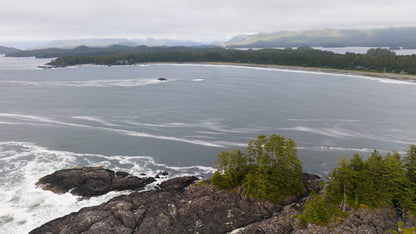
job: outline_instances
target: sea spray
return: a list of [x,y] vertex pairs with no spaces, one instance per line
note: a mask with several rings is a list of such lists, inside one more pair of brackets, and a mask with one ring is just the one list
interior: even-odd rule
[[161,171],[166,171],[170,173],[146,189],[150,189],[162,181],[175,176],[190,175],[203,176],[211,173],[215,170],[210,167],[199,166],[181,167],[172,167],[159,163],[155,162],[153,158],[148,156],[109,156],[94,154],[81,154],[70,152],[51,150],[31,143],[23,142],[0,142],[0,180],[1,184],[0,195],[0,229],[6,233],[26,233],[40,225],[48,221],[79,210],[83,207],[97,205],[107,201],[116,196],[129,193],[129,191],[121,192],[111,192],[102,196],[96,197],[86,200],[80,200],[79,197],[74,196],[69,193],[61,194],[57,194],[37,188],[35,184],[39,178],[52,173],[58,170],[80,166],[102,166],[117,171],[124,171],[137,176],[143,175],[150,176],[154,176]]

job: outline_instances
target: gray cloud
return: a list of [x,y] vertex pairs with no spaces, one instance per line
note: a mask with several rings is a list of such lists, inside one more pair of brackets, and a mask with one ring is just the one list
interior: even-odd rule
[[28,0],[16,0],[0,2],[0,41],[9,40],[23,40],[104,37],[128,37],[132,38],[152,36],[162,38],[183,38],[199,40],[204,39],[224,39],[240,33],[271,32],[285,30],[313,29],[332,27],[350,28],[355,27],[406,26],[415,26],[416,22],[416,1],[410,0],[387,1],[383,0],[352,0],[346,1],[324,0],[294,0],[290,1],[272,0],[153,0],[120,0],[116,1],[96,0],[40,0],[36,1]]

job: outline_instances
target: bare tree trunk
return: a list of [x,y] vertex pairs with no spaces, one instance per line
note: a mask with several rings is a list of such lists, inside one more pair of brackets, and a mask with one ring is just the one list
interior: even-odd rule
[[343,207],[342,211],[345,212],[346,200],[346,187],[344,182],[344,191],[342,192],[344,192],[343,196],[344,194],[343,199]]
[[359,205],[358,204],[358,195],[356,192],[355,197],[355,206]]

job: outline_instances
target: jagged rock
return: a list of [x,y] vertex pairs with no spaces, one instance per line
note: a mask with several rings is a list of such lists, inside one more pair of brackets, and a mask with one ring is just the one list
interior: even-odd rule
[[308,194],[313,190],[316,192],[318,192],[321,188],[320,181],[321,177],[319,175],[315,174],[303,173],[303,175],[302,180],[305,186],[305,188]]
[[82,196],[82,197],[87,198],[104,194],[110,191],[132,190],[143,189],[146,185],[155,181],[155,179],[150,177],[148,178],[141,178],[134,176],[132,176],[125,172],[115,172],[111,170],[98,167],[83,167],[81,168],[66,169],[54,172],[54,173],[41,178],[36,184],[46,190],[52,191],[56,193],[65,193],[69,191],[74,195]]
[[161,171],[157,173],[155,177],[156,178],[162,178],[166,177],[169,173],[165,171]]
[[[225,233],[241,227],[267,220],[283,210],[285,206],[301,199],[303,195],[298,197],[294,196],[289,199],[274,203],[249,197],[242,194],[242,188],[238,188],[228,191],[219,191],[207,181],[196,183],[197,177],[178,177],[166,181],[160,184],[159,189],[143,192],[134,192],[130,194],[117,197],[101,205],[82,209],[78,212],[53,220],[32,231],[31,233],[157,233]],[[308,185],[304,187],[315,189],[314,185]],[[309,178],[317,178],[315,177],[303,176]]]

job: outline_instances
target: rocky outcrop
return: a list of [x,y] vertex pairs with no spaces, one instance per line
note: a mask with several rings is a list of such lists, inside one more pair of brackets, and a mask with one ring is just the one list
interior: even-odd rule
[[[161,183],[158,189],[144,192],[134,192],[130,194],[117,197],[104,204],[93,207],[84,208],[79,211],[49,222],[34,230],[30,233],[160,233],[225,233],[269,218],[281,210],[284,206],[300,199],[295,196],[290,199],[274,203],[253,198],[243,195],[241,187],[230,191],[219,191],[207,181],[195,182],[197,177],[177,177]],[[319,189],[308,184],[307,188]],[[319,180],[318,176],[314,177]]]
[[80,196],[87,198],[104,194],[110,191],[135,190],[143,189],[146,185],[155,181],[155,179],[150,177],[144,178],[133,176],[125,172],[115,172],[111,170],[98,167],[84,167],[80,168],[66,169],[54,172],[54,173],[41,178],[36,184],[46,190],[52,191],[56,193],[65,193],[69,191],[74,195]]
[[[133,192],[128,195],[122,195],[98,206],[84,208],[79,211],[49,222],[35,229],[30,233],[170,233],[239,233],[243,234],[254,233],[386,233],[397,230],[398,215],[393,208],[382,208],[374,210],[361,209],[351,212],[350,216],[328,226],[318,226],[301,221],[297,217],[305,200],[305,196],[312,190],[320,190],[320,176],[304,173],[303,180],[305,187],[305,193],[301,195],[290,197],[274,203],[249,197],[244,195],[241,188],[236,188],[230,191],[218,190],[207,181],[200,181],[194,176],[172,178],[162,183],[154,190],[142,192]],[[403,227],[408,228],[416,225],[416,219],[411,215],[405,215],[403,221]],[[128,179],[128,175],[124,174],[122,176]]]

